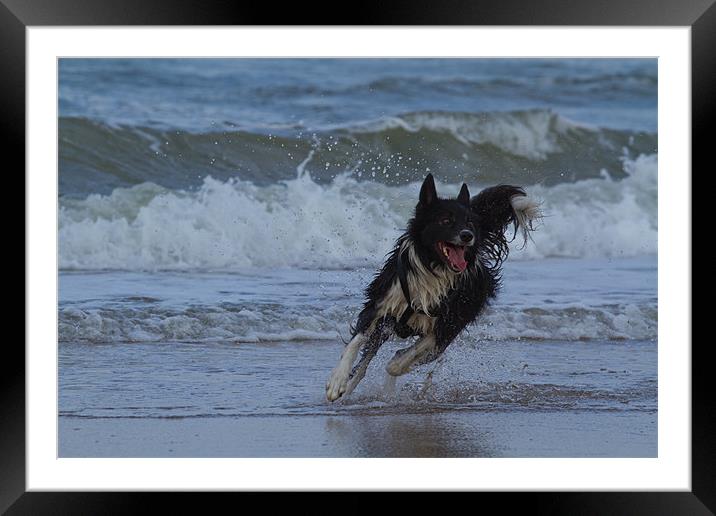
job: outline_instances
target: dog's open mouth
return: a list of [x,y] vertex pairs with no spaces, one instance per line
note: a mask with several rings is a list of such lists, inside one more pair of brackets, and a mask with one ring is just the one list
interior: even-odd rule
[[454,272],[461,272],[465,270],[467,266],[467,263],[465,259],[465,253],[466,247],[457,245],[442,241],[437,242],[437,249],[438,253],[442,258]]

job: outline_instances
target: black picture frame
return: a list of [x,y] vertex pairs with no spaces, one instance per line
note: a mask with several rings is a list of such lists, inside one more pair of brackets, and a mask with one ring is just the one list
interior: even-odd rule
[[[169,26],[174,25],[404,25],[681,26],[690,26],[692,37],[692,169],[704,169],[712,146],[706,137],[714,123],[716,80],[716,7],[713,0],[526,0],[427,2],[405,0],[369,5],[355,4],[348,10],[325,9],[319,4],[284,4],[277,10],[273,4],[255,5],[222,1],[164,0],[0,0],[0,63],[2,91],[0,98],[5,159],[14,155],[12,174],[25,167],[25,30],[28,26],[139,25]],[[716,509],[716,458],[714,452],[714,408],[711,385],[706,383],[713,367],[707,357],[708,341],[675,343],[692,348],[692,492],[482,493],[471,494],[500,504],[501,510],[529,507],[530,512],[576,514],[713,514]],[[25,355],[19,344],[9,340],[4,349],[5,372],[0,378],[1,413],[0,422],[0,511],[10,514],[85,514],[130,513],[145,507],[149,499],[184,504],[184,494],[110,493],[51,493],[25,492]],[[349,497],[340,502],[355,508]],[[421,497],[413,495],[412,501],[421,504]],[[335,17],[319,23],[326,15]]]

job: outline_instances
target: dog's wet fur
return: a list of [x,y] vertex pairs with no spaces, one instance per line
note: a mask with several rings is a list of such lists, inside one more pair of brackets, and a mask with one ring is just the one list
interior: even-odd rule
[[[369,363],[383,343],[393,335],[403,338],[419,337],[413,345],[398,351],[387,365],[386,370],[392,377],[404,374],[416,366],[436,360],[465,327],[474,321],[499,290],[501,267],[509,252],[507,235],[510,225],[514,225],[514,238],[519,230],[526,241],[536,219],[540,217],[539,206],[518,186],[502,185],[486,188],[471,199],[467,185],[463,184],[457,199],[442,199],[438,197],[433,177],[429,173],[423,182],[414,215],[380,270],[365,291],[366,300],[338,364],[334,369],[326,387],[328,400],[333,401],[352,392],[365,374]],[[353,365],[360,351],[360,359]]]

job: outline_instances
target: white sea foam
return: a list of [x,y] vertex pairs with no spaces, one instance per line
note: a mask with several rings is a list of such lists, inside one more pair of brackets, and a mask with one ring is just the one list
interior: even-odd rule
[[533,241],[516,249],[510,258],[525,259],[551,257],[624,257],[657,253],[658,222],[657,217],[657,155],[650,155],[624,161],[624,171],[629,175],[621,180],[613,180],[606,174],[604,178],[583,180],[575,183],[563,183],[550,187],[535,186],[529,189],[530,195],[540,200],[544,217],[536,232],[532,234]]
[[[62,308],[59,312],[59,340],[65,342],[127,342],[198,341],[253,342],[340,340],[340,330],[346,333],[349,323],[346,307],[296,310],[284,306],[280,309],[268,306],[247,318],[243,313],[213,306],[180,310],[116,309],[109,308],[95,309]],[[522,307],[518,309],[502,306],[490,307],[460,338],[465,342],[521,339],[536,340],[599,340],[629,339],[646,340],[657,338],[657,307],[649,303],[631,303],[626,305],[547,307]],[[351,312],[357,314],[359,309],[356,304]]]
[[[353,270],[329,271],[288,268],[252,270],[245,273],[192,271],[148,272],[104,272],[60,273],[61,292],[58,327],[60,342],[162,342],[185,341],[258,342],[330,340],[336,343],[350,339],[349,328],[363,306],[363,289],[374,273],[373,266]],[[626,339],[648,340],[657,338],[658,322],[655,255],[621,259],[565,259],[531,260],[507,263],[503,271],[503,285],[497,297],[461,338],[467,343],[482,340],[603,340]]]
[[[93,195],[87,199],[61,208],[59,235],[61,268],[102,269],[172,269],[191,268],[236,269],[277,266],[325,267],[334,268],[373,260],[386,252],[404,221],[401,211],[387,196],[389,188],[373,183],[359,183],[342,178],[327,186],[317,185],[307,175],[285,183],[262,187],[239,181],[221,182],[208,177],[196,192],[161,191],[158,187],[145,184],[129,189],[117,189],[109,197]],[[155,192],[153,196],[146,196],[148,191]]]
[[[90,195],[86,200],[63,200],[59,215],[59,260],[61,269],[123,269],[128,270],[195,269],[234,270],[260,267],[347,268],[380,263],[411,215],[419,187],[418,183],[396,187],[339,176],[330,184],[318,184],[305,174],[296,179],[267,186],[259,186],[239,180],[220,181],[207,177],[197,191],[174,191],[146,183],[127,189],[116,189],[110,196]],[[620,257],[657,253],[657,157],[652,155],[624,161],[625,179],[615,180],[605,177],[546,187],[538,185],[527,189],[530,195],[540,201],[545,218],[523,250],[516,243],[512,259],[533,259],[558,256],[571,257]],[[439,185],[438,190],[443,196],[456,195],[459,185]]]

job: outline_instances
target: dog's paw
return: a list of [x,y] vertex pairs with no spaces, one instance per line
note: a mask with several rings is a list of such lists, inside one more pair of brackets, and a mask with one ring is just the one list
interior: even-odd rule
[[342,396],[346,391],[349,378],[349,372],[343,368],[337,367],[333,372],[326,385],[326,396],[329,401],[333,402]]

